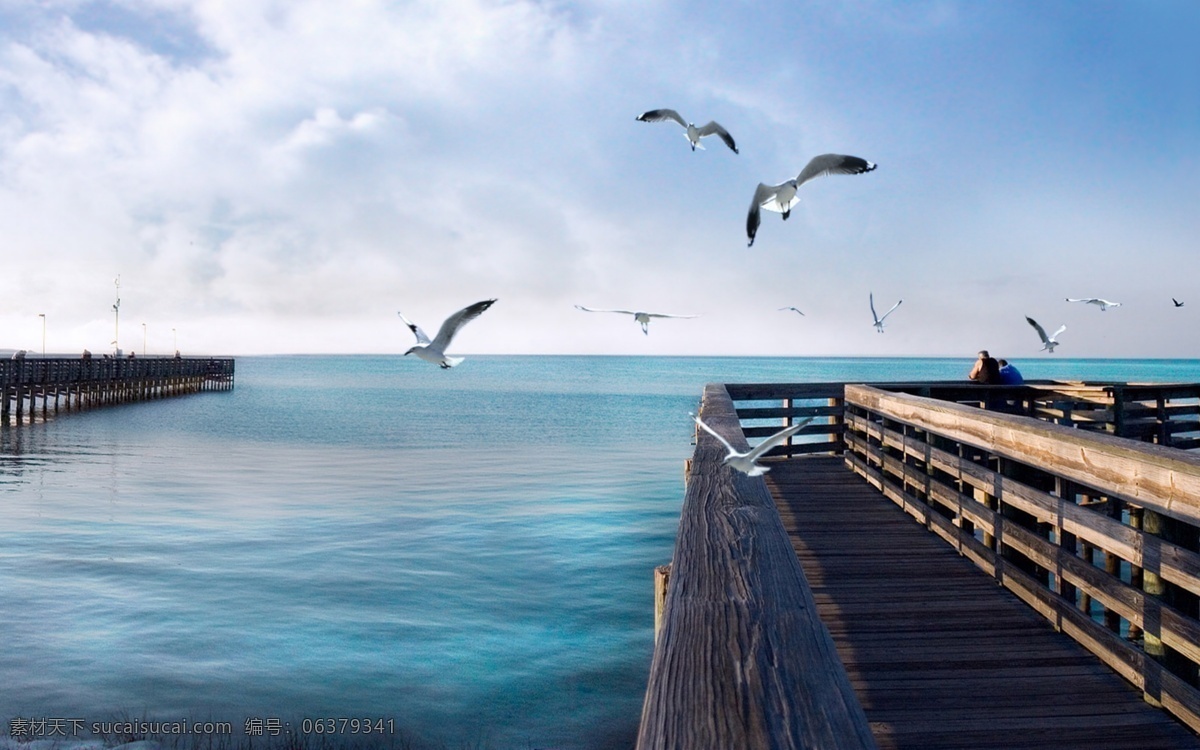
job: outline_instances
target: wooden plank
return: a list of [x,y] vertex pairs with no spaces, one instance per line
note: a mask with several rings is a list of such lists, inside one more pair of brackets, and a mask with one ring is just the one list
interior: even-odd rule
[[[702,431],[698,436],[686,490],[659,639],[654,652],[639,731],[637,748],[874,748],[871,731],[829,635],[817,617],[813,597],[762,477],[748,477],[720,463],[727,452],[714,437]],[[740,451],[748,448],[728,393],[719,384],[706,387],[700,416]]]
[[[845,430],[845,425],[840,423],[830,424],[819,424],[810,423],[799,430],[795,435],[799,436],[820,435],[841,435]],[[743,434],[747,439],[768,437],[778,432],[783,428],[782,424],[757,427],[741,427]]]
[[822,417],[841,416],[843,412],[843,406],[817,406],[767,407],[746,407],[737,409],[737,415],[741,421],[756,419],[805,418],[811,416]]
[[1041,422],[1030,418],[993,413],[904,394],[890,393],[866,386],[846,385],[847,402],[894,418],[988,452],[1043,469],[1177,519],[1200,526],[1200,457],[1166,447],[1151,445]]
[[[1030,514],[1042,522],[1052,524],[1102,550],[1110,552],[1135,565],[1151,569],[1168,581],[1200,596],[1200,555],[1129,526],[1106,515],[1029,486],[941,449],[919,443],[890,430],[882,434],[885,444],[903,448],[907,453],[928,460],[934,467],[987,492],[1000,488],[999,501]],[[929,489],[935,499],[950,508],[957,499],[971,501],[961,508],[972,521],[985,528],[992,528],[991,512],[966,495],[961,496],[952,488],[938,489],[931,485]],[[853,429],[865,421],[859,416],[847,420]],[[847,438],[851,443],[858,438]]]
[[[911,520],[844,466],[865,464],[862,455],[785,461],[766,476],[807,578],[815,586],[814,601],[836,644],[881,748],[1086,748],[1105,750],[1200,747],[1194,734],[1160,710],[1147,704],[1140,693],[950,548]],[[1031,578],[1005,565],[1001,577],[1035,601],[1044,603],[1054,597]],[[1168,677],[1160,679],[1169,701],[1182,688]],[[1067,629],[1077,627],[1087,616],[1072,612],[1064,615]],[[959,531],[941,518],[933,522],[943,532]],[[1127,664],[1127,655],[1116,655],[1115,663]],[[1096,638],[1120,640],[1102,631]],[[1154,663],[1142,666],[1153,675]]]
[[840,382],[834,383],[827,383],[747,384],[729,384],[725,386],[730,398],[736,401],[767,400],[781,400],[785,398],[800,399],[842,398],[844,385]]

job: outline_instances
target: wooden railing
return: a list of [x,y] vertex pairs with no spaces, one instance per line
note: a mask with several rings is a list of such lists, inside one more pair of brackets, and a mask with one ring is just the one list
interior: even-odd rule
[[234,359],[228,358],[189,357],[185,358],[151,357],[136,359],[74,358],[38,358],[18,360],[0,360],[0,386],[35,385],[61,385],[127,379],[146,379],[180,377],[202,377],[218,382],[232,380],[234,373]]
[[772,450],[770,456],[788,456],[815,453],[841,453],[844,447],[842,436],[844,430],[843,413],[843,383],[813,383],[809,384],[729,384],[725,386],[729,398],[738,403],[736,411],[745,438],[764,438],[787,426],[808,417],[813,417],[813,421],[804,427],[784,444]]
[[[661,626],[653,656],[637,746],[641,750],[664,748],[806,748],[821,750],[876,747],[869,726],[828,633],[817,617],[812,594],[763,478],[749,477],[721,464],[727,452],[715,439],[701,430],[690,467]],[[708,385],[700,411],[704,421],[740,450],[748,448],[730,397],[723,385]]]
[[173,358],[156,357],[137,359],[42,358],[18,360],[0,360],[0,423],[32,421],[39,412],[43,419],[63,409],[77,409],[203,391],[232,389],[234,384],[234,360],[230,358]]
[[[1035,418],[983,410],[958,403],[878,387],[846,385],[846,463],[933,532],[942,537],[1077,641],[1195,730],[1200,732],[1200,691],[1196,689],[1200,649],[1200,456],[1164,446],[1132,441],[1081,428],[1074,406],[1066,424],[1046,423],[1045,418],[1066,419],[1045,403],[1064,396],[1061,384],[1042,393],[1033,385],[1024,410]],[[1190,406],[1163,413],[1171,399],[1193,399],[1195,387],[1101,386],[1105,401],[1095,387],[1081,387],[1068,393],[1075,403],[1094,403],[1092,423],[1119,433],[1152,417],[1158,432],[1141,431],[1142,439],[1169,439],[1182,430],[1163,430],[1162,425],[1193,413]]]
[[1043,380],[1027,382],[1024,386],[984,386],[962,381],[934,383],[877,383],[879,388],[965,404],[971,404],[991,410],[1022,414],[1058,424],[1186,449],[1200,447],[1200,384],[1150,384]]

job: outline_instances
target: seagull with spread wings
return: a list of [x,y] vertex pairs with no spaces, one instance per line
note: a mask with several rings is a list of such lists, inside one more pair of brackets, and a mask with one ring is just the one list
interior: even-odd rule
[[779,308],[780,311],[791,310],[802,316],[806,315],[802,311],[797,308],[793,306],[783,307]]
[[696,414],[689,414],[699,426],[717,439],[728,450],[728,454],[721,462],[749,476],[759,476],[769,471],[769,467],[758,465],[757,460],[774,447],[782,443],[812,421],[812,416],[775,433],[753,448],[746,452],[739,452],[734,449],[727,440],[706,424]]
[[1037,332],[1043,343],[1042,350],[1052,354],[1055,348],[1059,343],[1055,338],[1066,330],[1066,324],[1059,327],[1053,334],[1048,336],[1043,327],[1030,317],[1026,315],[1026,320]]
[[679,315],[673,314],[651,313],[640,311],[635,311],[611,309],[595,309],[576,304],[575,307],[580,310],[588,312],[594,312],[615,313],[632,315],[637,322],[640,323],[644,334],[648,335],[648,324],[652,318],[695,318],[699,315]]
[[869,302],[872,315],[874,320],[873,324],[878,333],[884,333],[884,322],[889,315],[899,307],[903,300],[900,300],[881,317],[877,315],[873,303],[873,293],[869,293]]
[[700,127],[686,121],[673,109],[654,109],[637,116],[636,120],[646,122],[661,122],[670,120],[676,122],[685,129],[685,136],[688,140],[693,151],[697,149],[706,150],[700,142],[701,138],[713,135],[717,135],[734,153],[739,153],[734,140],[727,130],[715,121],[711,121]]
[[498,300],[488,299],[473,304],[456,312],[444,321],[435,338],[431,340],[420,327],[410,321],[401,313],[397,312],[398,316],[413,333],[418,343],[406,352],[404,356],[415,354],[421,359],[439,366],[444,369],[449,369],[461,363],[463,358],[446,355],[446,349],[462,326],[479,316]]
[[1099,298],[1065,298],[1069,302],[1090,304],[1098,306],[1102,312],[1111,307],[1121,307],[1121,302],[1114,302]]
[[876,164],[855,156],[835,154],[824,154],[812,158],[797,177],[776,185],[758,184],[748,213],[746,228],[749,241],[748,246],[752,246],[761,221],[760,210],[766,210],[781,213],[784,221],[790,216],[790,210],[801,200],[797,195],[798,188],[805,183],[816,178],[828,175],[853,175],[865,173],[876,169]]

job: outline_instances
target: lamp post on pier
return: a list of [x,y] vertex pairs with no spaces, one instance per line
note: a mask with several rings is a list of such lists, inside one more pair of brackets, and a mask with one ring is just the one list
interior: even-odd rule
[[145,322],[142,323],[143,331],[143,357],[147,356],[146,355],[146,351],[147,327]]
[[42,336],[42,357],[45,358],[46,352],[46,317],[45,313],[39,313],[39,316],[42,320],[43,335]]
[[119,356],[120,352],[119,341],[119,313],[120,299],[119,295],[120,281],[120,276],[118,275],[115,280],[115,284],[117,292],[116,300],[112,308],[114,311],[114,341],[112,342],[114,346],[114,352]]

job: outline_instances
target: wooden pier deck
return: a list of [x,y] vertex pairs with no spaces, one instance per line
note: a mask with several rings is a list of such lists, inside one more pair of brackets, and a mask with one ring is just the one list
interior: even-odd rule
[[769,748],[817,750],[887,748],[1004,748],[1101,750],[1200,747],[1200,451],[1200,388],[1200,384],[1086,383],[1046,381],[1003,387],[958,382],[707,385],[700,417],[738,451],[798,420],[812,421],[768,454],[769,474],[750,477],[725,464],[726,447],[708,432],[697,431],[673,558],[655,574],[656,640],[636,748]]
[[775,464],[765,477],[812,590],[821,621],[828,628],[880,748],[944,749],[978,748],[1179,750],[1200,747],[1197,737],[1169,715],[1145,702],[1141,693],[995,581],[852,472],[841,457],[814,456]]
[[234,386],[235,362],[232,358],[197,357],[148,357],[129,359],[65,357],[0,360],[0,427],[44,421],[60,411],[71,411],[202,392],[232,390]]

